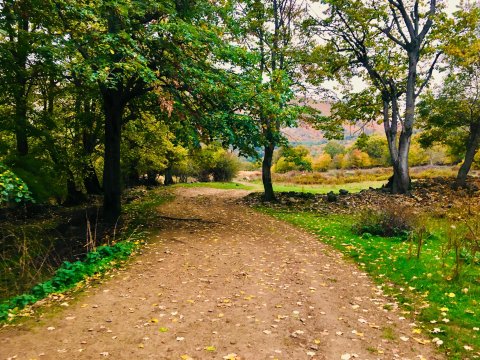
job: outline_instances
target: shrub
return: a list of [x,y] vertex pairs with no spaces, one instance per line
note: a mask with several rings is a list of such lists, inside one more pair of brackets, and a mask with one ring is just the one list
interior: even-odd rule
[[275,172],[282,173],[295,170],[302,171],[312,171],[312,160],[309,151],[306,147],[302,146],[298,146],[296,147],[284,147],[280,150],[279,154],[280,156],[275,166]]
[[30,202],[34,201],[26,183],[14,174],[11,170],[7,169],[4,165],[0,163],[0,205],[11,203]]
[[213,144],[201,149],[194,157],[193,160],[192,168],[197,170],[196,176],[199,181],[203,182],[207,182],[211,180],[224,182],[231,181],[238,173],[240,166],[240,162],[234,154],[228,152],[217,144]]
[[415,227],[415,219],[417,215],[411,209],[404,206],[393,205],[389,205],[379,209],[368,209],[360,213],[359,217],[353,228],[356,233],[361,234],[370,233],[368,234],[390,237],[400,236],[401,237],[407,237]]
[[349,168],[363,168],[371,166],[372,162],[368,153],[362,151],[358,149],[354,149],[347,155],[346,160],[348,169]]
[[319,156],[314,160],[313,165],[313,170],[318,171],[324,172],[328,170],[331,167],[332,163],[332,157],[328,154],[326,153]]
[[224,182],[228,182],[232,180],[237,174],[239,170],[240,164],[236,156],[232,154],[225,151],[223,151],[216,154],[213,168],[211,169],[214,181]]

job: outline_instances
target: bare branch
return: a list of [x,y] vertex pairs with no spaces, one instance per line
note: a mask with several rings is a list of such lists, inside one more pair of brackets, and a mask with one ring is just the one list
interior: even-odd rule
[[416,94],[415,92],[415,97],[418,97],[421,93],[425,87],[428,83],[432,76],[435,66],[443,52],[441,51],[437,53],[435,58],[430,67],[426,77],[420,86]]

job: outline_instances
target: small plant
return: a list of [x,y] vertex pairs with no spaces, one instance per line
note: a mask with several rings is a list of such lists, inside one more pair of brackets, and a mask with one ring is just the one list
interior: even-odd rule
[[114,264],[120,260],[124,260],[129,257],[139,244],[139,241],[123,241],[110,246],[103,246],[97,247],[95,251],[89,252],[83,261],[77,261],[73,262],[65,261],[50,280],[48,280],[33,287],[29,293],[24,294],[8,299],[0,304],[0,322],[5,321],[12,318],[14,313],[54,292],[61,292],[69,289],[79,282],[90,276],[104,272]]
[[480,262],[479,253],[480,255],[480,209],[475,209],[469,206],[467,207],[461,207],[451,214],[449,214],[449,219],[451,224],[444,232],[446,241],[442,249],[442,254],[445,264],[445,260],[452,251],[454,255],[454,277],[458,278],[461,273],[463,265],[469,264],[474,265]]
[[33,199],[26,183],[14,174],[11,170],[7,169],[4,165],[0,163],[0,205],[3,205],[11,203],[34,202],[34,199]]
[[409,239],[410,243],[409,250],[409,258],[412,258],[413,254],[414,246],[415,248],[415,253],[416,259],[419,259],[421,254],[422,249],[426,241],[431,235],[424,224],[419,225],[414,227],[414,228],[409,234]]
[[403,206],[385,206],[380,209],[368,209],[362,212],[359,217],[353,228],[356,233],[361,234],[368,233],[374,235],[389,237],[396,237],[394,236],[407,237],[411,233],[414,228],[415,222],[415,215],[411,209]]

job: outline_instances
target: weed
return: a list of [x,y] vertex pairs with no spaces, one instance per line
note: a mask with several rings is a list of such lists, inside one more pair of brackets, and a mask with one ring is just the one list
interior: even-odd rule
[[380,209],[367,209],[361,212],[359,217],[353,228],[354,231],[359,234],[369,234],[390,237],[406,237],[411,233],[414,228],[415,213],[409,208],[402,206],[387,205]]
[[393,329],[394,328],[389,327],[385,327],[387,328],[384,328],[382,334],[382,338],[389,340],[394,340],[395,338],[395,333]]

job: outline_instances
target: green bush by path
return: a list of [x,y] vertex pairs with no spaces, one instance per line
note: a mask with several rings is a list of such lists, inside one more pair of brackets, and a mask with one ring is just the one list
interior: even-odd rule
[[138,242],[130,241],[123,241],[110,246],[100,246],[94,251],[87,254],[86,258],[82,261],[71,262],[65,261],[55,273],[52,278],[33,287],[30,292],[12,298],[0,304],[0,322],[7,320],[24,307],[44,298],[50,294],[61,292],[71,289],[78,283],[88,277],[101,273],[114,266],[119,262],[128,258],[138,245]]
[[420,326],[422,331],[443,342],[439,349],[444,351],[450,359],[464,359],[480,355],[480,266],[473,264],[464,267],[462,274],[458,279],[454,279],[455,261],[453,253],[444,254],[446,239],[440,231],[435,232],[424,242],[420,259],[412,255],[411,248],[412,244],[400,237],[385,238],[368,234],[358,235],[351,230],[355,220],[354,216],[340,215],[320,216],[314,213],[276,210],[262,207],[261,211],[301,227],[318,236],[321,241],[334,247],[353,259],[381,285],[384,291],[395,296],[405,309],[415,314],[424,323]]

